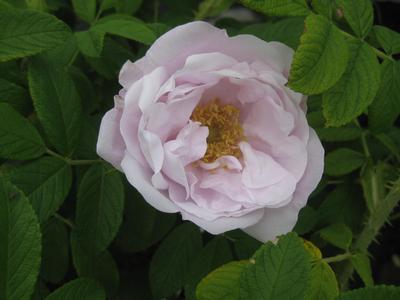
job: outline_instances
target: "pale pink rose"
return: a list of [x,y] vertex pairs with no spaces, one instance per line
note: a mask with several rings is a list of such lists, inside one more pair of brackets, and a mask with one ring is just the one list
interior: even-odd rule
[[98,154],[124,173],[129,181],[142,195],[149,204],[161,211],[171,213],[180,212],[183,219],[191,221],[212,234],[217,234],[239,228],[261,241],[270,240],[291,230],[297,221],[299,210],[304,207],[310,194],[314,190],[322,176],[324,151],[316,134],[308,125],[305,115],[305,96],[292,91],[285,86],[294,51],[280,42],[265,42],[251,35],[227,36],[226,32],[204,22],[193,22],[175,28],[159,38],[142,58],[135,62],[126,62],[120,73],[119,81],[123,88],[115,98],[115,107],[106,113],[102,121],[97,146]]

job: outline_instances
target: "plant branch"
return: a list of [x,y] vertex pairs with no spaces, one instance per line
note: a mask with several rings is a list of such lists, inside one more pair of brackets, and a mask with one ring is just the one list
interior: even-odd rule
[[[388,222],[390,215],[393,210],[397,205],[400,199],[400,179],[392,184],[392,188],[384,199],[374,199],[374,203],[379,203],[374,210],[371,211],[368,217],[364,227],[359,236],[355,239],[350,251],[354,253],[359,252],[367,254],[369,247],[376,238],[379,232],[386,222]],[[352,275],[354,270],[352,263],[347,262],[340,274],[338,274],[340,284],[343,290],[347,288],[348,282]],[[374,193],[373,197],[376,197]]]
[[46,151],[46,153],[54,157],[64,160],[67,164],[72,165],[88,165],[102,162],[103,161],[99,159],[97,160],[73,160],[69,158],[63,156],[47,148]]
[[348,259],[352,257],[352,254],[350,253],[346,253],[338,255],[331,257],[324,258],[321,260],[327,263],[340,262]]

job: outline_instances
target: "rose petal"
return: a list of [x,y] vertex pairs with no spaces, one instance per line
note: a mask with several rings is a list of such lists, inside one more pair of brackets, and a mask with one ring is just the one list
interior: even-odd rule
[[266,42],[252,35],[245,35],[239,35],[229,38],[229,42],[222,44],[221,49],[222,52],[240,61],[254,62],[258,60],[265,63],[273,68],[280,73],[287,75],[293,58],[294,51],[289,47],[279,42]]
[[258,222],[262,217],[264,213],[263,209],[259,209],[238,217],[221,217],[212,221],[207,221],[196,216],[186,212],[182,212],[182,219],[191,221],[208,232],[212,234],[220,234],[235,229],[247,227]]
[[121,163],[121,166],[127,178],[131,185],[135,187],[138,191],[148,203],[157,209],[163,212],[172,213],[178,212],[177,206],[162,193],[154,187],[151,183],[151,172],[140,164],[128,153],[126,153]]
[[291,203],[283,207],[277,208],[267,208],[263,217],[260,222],[250,227],[243,229],[246,233],[263,242],[270,240],[274,240],[278,235],[284,234],[292,230],[297,221],[299,212],[302,207],[304,207],[310,194],[316,187],[322,176],[324,161],[324,150],[314,130],[310,128],[310,139],[307,148],[309,158],[307,167],[303,177],[299,183],[293,197]]
[[107,112],[103,117],[101,122],[97,144],[97,152],[100,157],[109,162],[116,168],[121,169],[120,164],[124,154],[126,146],[122,137],[119,129],[119,125],[122,113],[120,110],[114,108]]
[[243,155],[244,163],[244,168],[242,174],[242,181],[245,186],[252,189],[258,189],[267,187],[279,182],[283,180],[287,175],[288,177],[288,172],[277,163],[268,154],[258,151],[254,149],[246,142],[241,142],[239,145],[241,151]]
[[293,204],[300,209],[305,206],[308,198],[312,191],[316,188],[322,177],[323,172],[324,168],[324,149],[315,131],[311,128],[309,128],[310,133],[309,134],[310,138],[307,146],[308,156],[308,163],[302,179],[299,182],[296,188],[296,192],[294,194]]
[[207,139],[209,132],[208,127],[204,126],[197,122],[190,121],[185,127],[181,129],[175,140],[168,141],[164,146],[166,152],[172,153],[177,156],[180,160],[183,166],[187,166],[187,165],[200,159],[205,155],[207,148]]
[[218,51],[219,46],[225,42],[228,38],[225,31],[217,28],[208,23],[200,21],[195,21],[174,28],[163,35],[155,41],[146,54],[147,59],[154,65],[165,66],[170,74],[183,66],[187,57],[197,53],[211,52]]

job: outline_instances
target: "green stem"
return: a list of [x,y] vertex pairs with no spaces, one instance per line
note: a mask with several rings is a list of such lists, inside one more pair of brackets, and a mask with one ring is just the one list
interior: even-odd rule
[[369,217],[362,232],[361,233],[354,243],[352,249],[366,253],[370,244],[374,241],[380,230],[389,219],[390,215],[393,210],[397,205],[400,199],[400,178],[393,185],[387,196],[383,199],[373,199],[379,203]]
[[361,143],[365,154],[368,159],[371,158],[371,154],[367,143],[366,138],[367,133],[364,131],[363,133],[362,131],[361,138]]
[[88,165],[102,162],[103,161],[99,159],[97,160],[73,160],[69,158],[63,156],[49,149],[46,149],[46,153],[54,157],[64,160],[67,164],[72,165]]
[[69,220],[60,215],[61,214],[55,213],[54,216],[56,218],[65,224],[72,229],[76,228],[74,227],[76,226],[72,223],[73,222]]
[[340,262],[348,259],[352,257],[352,254],[350,253],[346,253],[338,255],[331,257],[324,258],[321,260],[327,263]]

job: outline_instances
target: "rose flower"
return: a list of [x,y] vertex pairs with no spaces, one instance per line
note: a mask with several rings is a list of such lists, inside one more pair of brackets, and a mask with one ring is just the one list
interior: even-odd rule
[[296,223],[299,211],[306,203],[309,196],[320,180],[323,170],[324,151],[316,134],[308,125],[305,114],[306,105],[304,96],[289,89],[286,84],[293,53],[292,49],[279,42],[265,42],[251,35],[227,36],[226,32],[204,22],[193,22],[172,29],[156,40],[144,57],[133,63],[129,61],[124,64],[118,80],[123,87],[115,98],[115,107],[106,113],[101,124],[97,147],[98,154],[124,173],[129,181],[142,195],[149,204],[161,211],[171,213],[180,212],[183,219],[191,221],[212,234],[217,234],[239,228],[261,241],[270,240],[291,230]]

